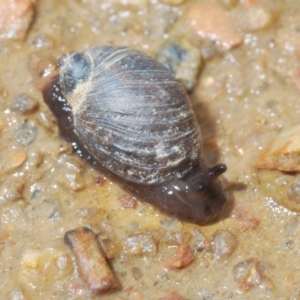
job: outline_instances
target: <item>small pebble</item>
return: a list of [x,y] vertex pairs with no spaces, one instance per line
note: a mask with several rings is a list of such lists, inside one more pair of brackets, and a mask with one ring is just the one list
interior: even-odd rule
[[296,182],[296,183],[291,184],[288,189],[288,199],[293,202],[299,205],[300,203],[300,183]]
[[107,179],[104,175],[100,174],[96,179],[96,184],[100,186],[103,186],[107,181]]
[[179,230],[183,227],[182,226],[181,222],[177,219],[173,217],[166,217],[160,221],[160,225],[164,228],[168,230]]
[[18,143],[22,146],[27,146],[34,142],[38,134],[38,132],[37,128],[28,124],[29,123],[25,121],[16,131],[16,136]]
[[141,279],[143,275],[142,270],[141,272],[140,268],[136,267],[132,267],[131,270],[132,276],[135,281],[136,279],[136,281]]
[[292,217],[286,224],[284,228],[284,232],[286,236],[290,238],[290,237],[294,236],[298,232],[299,226],[299,218],[297,217]]
[[14,153],[10,156],[10,159],[9,164],[11,168],[16,168],[20,166],[26,161],[27,157],[27,153],[23,151],[19,151]]
[[232,211],[233,220],[234,220],[237,226],[242,232],[247,231],[254,230],[259,226],[260,222],[260,220],[253,216],[252,215],[246,208],[241,205],[235,205],[233,210]]
[[164,266],[165,268],[170,269],[181,269],[187,266],[193,261],[195,257],[190,248],[188,245],[183,245],[179,246],[176,252],[170,257],[165,261]]
[[200,230],[198,228],[194,228],[193,232],[194,234],[195,242],[192,248],[199,252],[204,251],[210,251],[211,249],[211,245],[210,243]]
[[[37,244],[31,244],[23,247],[20,252],[20,257],[18,261],[17,276],[18,285],[22,291],[27,296],[23,299],[33,299],[40,298],[36,296],[36,286],[43,287],[47,281],[47,287],[52,286],[56,286],[59,281],[63,278],[70,278],[73,267],[71,259],[67,255],[66,251],[60,247],[59,248],[51,247],[47,248],[45,244],[41,245],[38,248]],[[41,297],[45,299],[49,297]],[[36,231],[38,231],[37,227]]]
[[16,39],[23,40],[26,36],[33,18],[34,12],[34,6],[35,0],[0,0],[0,39]]
[[10,153],[6,153],[6,155],[1,157],[0,158],[0,174],[2,175],[15,170],[23,165],[27,159],[27,153],[24,151],[11,151]]
[[191,91],[194,87],[196,83],[199,72],[201,68],[201,55],[200,50],[189,41],[185,38],[181,37],[174,40],[162,46],[161,50],[160,50],[156,56],[156,59],[160,62],[167,68],[175,74],[176,79],[180,81],[184,86],[187,91]]
[[155,240],[153,235],[150,233],[142,233],[140,234],[128,236],[123,243],[125,251],[128,253],[133,254],[156,253],[157,251],[157,244]]
[[18,112],[24,114],[28,114],[33,112],[37,110],[38,108],[38,102],[32,99],[32,98],[25,94],[21,94],[14,99],[10,106],[11,110],[15,112]]
[[245,31],[254,31],[261,30],[265,28],[270,25],[272,21],[272,17],[271,12],[266,8],[253,6],[255,7],[243,7],[239,10],[238,15],[238,23],[240,28]]
[[24,189],[24,183],[20,181],[14,180],[11,182],[4,182],[0,184],[0,202],[2,203],[8,201],[14,201],[19,200],[23,198],[22,194]]
[[235,235],[230,232],[226,230],[219,230],[214,233],[212,243],[215,255],[220,258],[223,257],[227,258],[227,257],[231,256],[233,252],[234,252],[238,245],[238,241]]
[[10,298],[8,299],[13,300],[24,300],[25,298],[24,294],[20,291],[18,290],[14,290],[16,291],[12,291],[10,295]]
[[14,201],[10,202],[5,205],[0,206],[0,223],[5,224],[13,223],[18,222],[18,225],[22,224],[26,218],[24,211],[24,201],[22,200],[17,200],[19,201]]
[[216,42],[222,49],[227,50],[240,45],[243,41],[243,36],[237,29],[235,25],[232,17],[220,6],[212,2],[205,2],[201,3],[195,2],[195,4],[191,6],[187,14],[187,20],[196,33],[202,37]]
[[271,268],[271,265],[262,262],[255,258],[250,258],[239,263],[233,267],[233,273],[234,279],[242,290],[246,291],[262,285],[264,282],[264,286],[269,289],[273,289],[273,285],[271,281],[265,274],[265,270]]
[[299,156],[300,158],[300,124],[292,127],[282,130],[276,137],[270,145],[265,145],[264,147],[265,149],[260,156],[255,166],[259,169],[275,169],[288,172],[300,171]]
[[133,209],[135,209],[137,205],[137,202],[135,197],[128,195],[120,195],[117,199],[117,200],[120,204],[122,208]]
[[26,164],[29,168],[36,167],[40,166],[44,159],[44,157],[41,153],[37,152],[32,152],[34,151],[30,152],[28,158],[26,162]]
[[163,239],[164,243],[165,243],[169,246],[178,246],[183,244],[187,244],[191,239],[191,234],[188,232],[176,232],[166,231],[166,232]]
[[158,298],[158,300],[184,300],[184,298],[180,296],[177,292],[173,292],[165,296]]
[[86,183],[85,179],[83,175],[83,170],[84,164],[83,162],[78,156],[74,155],[67,155],[63,154],[58,160],[58,163],[60,167],[57,169],[56,176],[56,180],[65,188],[72,191],[77,191],[82,190],[86,187]]
[[57,125],[57,121],[54,115],[49,111],[44,111],[46,112],[40,112],[37,117],[37,120],[41,126],[42,125],[45,128],[51,131],[53,131],[55,130]]

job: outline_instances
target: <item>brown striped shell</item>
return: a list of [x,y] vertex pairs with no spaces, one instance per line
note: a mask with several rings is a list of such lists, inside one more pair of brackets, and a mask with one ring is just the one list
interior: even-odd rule
[[199,164],[201,145],[200,132],[188,97],[184,89],[169,70],[149,56],[139,51],[125,47],[103,46],[89,49],[83,52],[74,52],[64,55],[61,60],[60,83],[63,94],[72,108],[74,119],[74,127],[78,136],[88,151],[108,169],[127,180],[143,184],[156,184],[173,180],[184,177],[195,165]]

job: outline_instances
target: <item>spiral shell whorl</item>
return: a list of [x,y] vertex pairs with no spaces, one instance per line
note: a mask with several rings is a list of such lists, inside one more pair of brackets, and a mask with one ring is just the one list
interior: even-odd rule
[[70,78],[70,72],[65,72],[65,66],[70,67],[70,62],[62,66],[60,78],[63,94],[72,106],[77,103],[75,109],[73,108],[75,130],[89,152],[111,171],[130,181],[146,184],[155,184],[183,177],[198,162],[201,149],[200,132],[189,100],[184,89],[176,80],[170,71],[144,53],[129,48],[121,47],[104,46],[90,49],[79,54],[90,58],[91,62],[86,69],[87,74],[74,88],[71,92],[64,90],[67,73]]

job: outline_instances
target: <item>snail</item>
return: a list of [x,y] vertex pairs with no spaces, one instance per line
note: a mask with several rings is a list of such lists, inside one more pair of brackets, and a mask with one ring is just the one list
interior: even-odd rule
[[189,99],[184,89],[169,70],[146,54],[134,49],[107,45],[92,48],[82,52],[73,52],[63,55],[59,61],[60,70],[59,81],[62,93],[72,109],[74,129],[80,141],[92,156],[108,169],[123,179],[127,188],[136,195],[154,205],[164,212],[184,220],[203,225],[219,215],[227,201],[227,197],[219,177],[226,169],[226,165],[220,164],[210,168],[204,160],[201,153],[202,145],[199,127]]

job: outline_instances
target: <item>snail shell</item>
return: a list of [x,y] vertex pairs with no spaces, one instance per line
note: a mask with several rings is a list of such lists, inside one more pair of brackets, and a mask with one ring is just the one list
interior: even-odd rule
[[144,184],[154,184],[181,178],[188,173],[199,158],[201,143],[199,129],[188,96],[183,88],[169,71],[162,65],[143,53],[132,49],[121,47],[104,46],[90,49],[80,53],[72,53],[64,57],[60,74],[60,82],[63,93],[73,110],[75,130],[83,143],[92,155],[110,170],[125,179]]
[[[209,169],[201,157],[201,143],[200,130],[198,125],[188,97],[184,89],[169,70],[146,54],[130,48],[109,46],[102,46],[89,49],[83,52],[73,52],[62,56],[59,62],[61,68],[59,78],[62,93],[72,108],[74,128],[79,139],[93,157],[111,171],[126,180],[133,183],[130,189],[138,194],[143,190],[148,201],[159,207],[163,210],[186,220],[190,220],[197,223],[204,223],[219,214],[227,200],[221,184],[217,176],[226,171],[226,166],[221,164]],[[140,184],[145,186],[139,190],[135,184]],[[175,201],[180,205],[171,205]],[[215,201],[211,205],[208,201]]]

